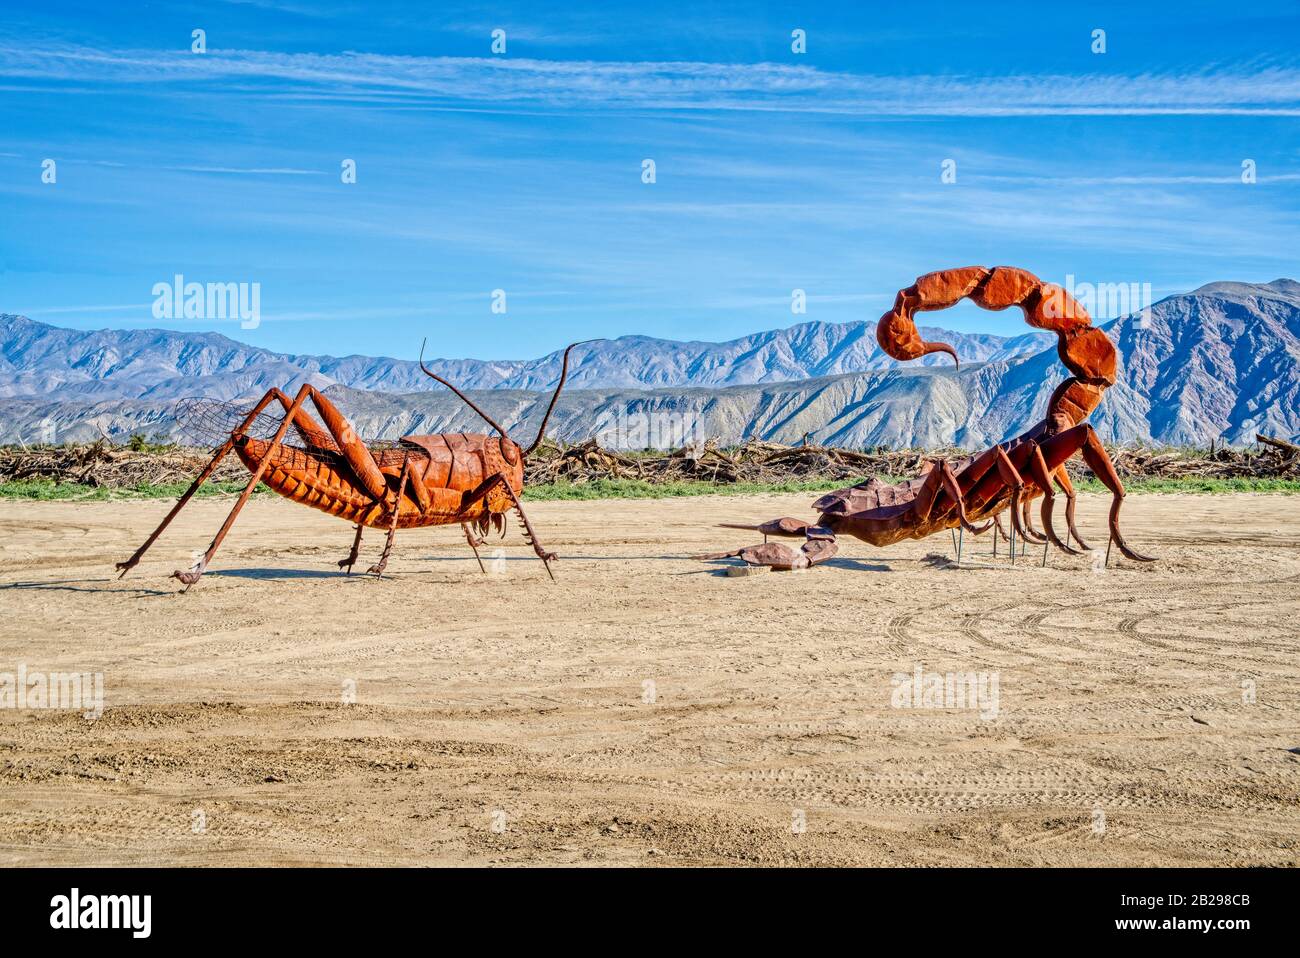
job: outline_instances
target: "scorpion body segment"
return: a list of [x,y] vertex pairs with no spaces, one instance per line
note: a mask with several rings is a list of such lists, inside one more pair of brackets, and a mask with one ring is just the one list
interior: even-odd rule
[[1057,285],[1043,283],[1027,271],[1012,267],[966,267],[928,273],[897,294],[893,308],[877,323],[877,340],[883,351],[897,360],[912,360],[933,352],[947,352],[957,360],[956,350],[944,343],[924,343],[914,322],[914,312],[946,309],[968,298],[981,307],[995,312],[1019,305],[1029,326],[1058,334],[1057,355],[1073,376],[1061,384],[1049,405],[1046,420],[1062,428],[1083,422],[1101,401],[1104,390],[1115,383],[1118,355],[1106,334],[1091,325],[1090,315],[1067,291]]

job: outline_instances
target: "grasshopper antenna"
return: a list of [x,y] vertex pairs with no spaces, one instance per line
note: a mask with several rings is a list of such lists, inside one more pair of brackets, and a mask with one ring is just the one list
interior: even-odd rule
[[527,458],[540,444],[544,438],[547,425],[552,412],[556,404],[567,377],[569,358],[570,352],[577,346],[597,341],[597,339],[573,343],[567,347],[563,356],[561,375],[534,442],[523,454]]
[[423,363],[423,353],[427,338],[422,341],[419,363],[420,367],[425,374],[448,388],[461,399],[503,437],[509,439],[508,435],[504,429],[481,409],[452,383],[429,370]]

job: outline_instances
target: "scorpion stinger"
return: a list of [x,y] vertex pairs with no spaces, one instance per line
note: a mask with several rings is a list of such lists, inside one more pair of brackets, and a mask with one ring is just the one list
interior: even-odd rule
[[[925,342],[914,323],[915,312],[948,308],[967,298],[989,311],[1020,306],[1029,325],[1058,334],[1057,355],[1072,375],[1053,391],[1044,419],[1020,436],[972,456],[933,465],[918,478],[889,486],[876,478],[823,496],[812,505],[820,515],[815,524],[788,517],[752,527],[768,535],[803,535],[807,541],[800,554],[777,542],[698,558],[739,557],[752,564],[782,569],[803,568],[825,560],[834,554],[834,533],[843,533],[880,546],[960,527],[978,535],[990,526],[973,524],[1009,512],[1012,535],[1078,555],[1068,540],[1072,536],[1083,550],[1089,548],[1074,527],[1074,493],[1063,464],[1078,453],[1112,496],[1109,524],[1111,541],[1130,561],[1154,561],[1130,548],[1119,530],[1119,512],[1126,493],[1100,438],[1086,420],[1116,380],[1116,348],[1067,291],[1012,267],[968,267],[929,273],[898,293],[892,310],[881,317],[876,330],[879,346],[895,360],[913,360],[938,351],[957,356],[949,344]],[[1052,529],[1053,479],[1066,495],[1067,540],[1062,541]],[[1041,515],[1047,534],[1040,537],[1029,518],[1029,502],[1043,496]]]

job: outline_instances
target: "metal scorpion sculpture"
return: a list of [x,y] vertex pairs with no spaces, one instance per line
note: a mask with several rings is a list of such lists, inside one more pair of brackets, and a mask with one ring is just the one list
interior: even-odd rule
[[[365,526],[388,531],[380,560],[367,571],[379,577],[385,570],[397,529],[459,523],[482,569],[478,548],[491,528],[505,535],[507,512],[516,510],[526,539],[551,576],[550,562],[558,557],[542,548],[520,502],[526,459],[540,443],[567,377],[569,356],[576,343],[565,349],[559,380],[532,445],[524,451],[505,430],[454,385],[423,366],[423,347],[419,363],[424,373],[450,389],[497,432],[497,436],[461,433],[406,436],[395,442],[361,440],[341,412],[317,388],[305,383],[294,398],[273,387],[250,409],[203,401],[191,415],[213,421],[235,420],[210,461],[156,529],[130,558],[115,565],[123,576],[134,566],[232,449],[252,476],[204,555],[188,570],[172,573],[187,589],[197,583],[259,481],[281,496],[357,524],[350,554],[337,564],[350,572],[357,560]],[[286,411],[269,438],[250,435],[265,410],[277,402]],[[304,406],[310,400],[325,425],[318,425]],[[291,426],[300,446],[284,441]]]
[[[1045,546],[1048,541],[1069,554],[1082,554],[1067,542],[1072,536],[1082,550],[1091,550],[1074,526],[1075,493],[1063,464],[1077,452],[1112,495],[1109,522],[1110,541],[1131,561],[1154,561],[1130,548],[1119,530],[1119,514],[1126,492],[1095,430],[1085,422],[1116,378],[1116,351],[1106,334],[1091,325],[1089,314],[1061,287],[1044,283],[1027,271],[1009,267],[968,267],[928,273],[897,295],[893,308],[877,324],[877,338],[882,350],[897,360],[910,360],[941,351],[959,359],[950,344],[923,342],[913,319],[914,312],[946,309],[967,298],[989,311],[1020,306],[1029,325],[1058,334],[1057,356],[1073,375],[1058,386],[1050,398],[1045,419],[1019,437],[958,461],[934,460],[919,478],[889,486],[875,479],[824,495],[812,505],[820,515],[816,524],[785,517],[756,526],[726,525],[764,533],[764,544],[696,557],[703,560],[739,557],[749,564],[784,570],[807,568],[832,558],[837,552],[836,534],[845,534],[880,547],[958,527],[979,535],[999,521],[998,512],[1008,510],[1013,529],[1027,541]],[[1066,497],[1067,541],[1063,543],[1053,528],[1054,480]],[[1041,496],[1045,538],[1034,529],[1028,513],[1029,502]],[[801,550],[767,540],[767,536],[805,537]]]

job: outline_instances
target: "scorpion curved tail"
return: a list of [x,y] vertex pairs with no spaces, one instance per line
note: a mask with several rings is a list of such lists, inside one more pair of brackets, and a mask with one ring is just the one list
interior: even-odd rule
[[1021,307],[1028,325],[1058,334],[1058,356],[1073,375],[1056,389],[1046,417],[1057,431],[1082,422],[1100,402],[1105,389],[1114,384],[1116,373],[1116,351],[1107,336],[1093,325],[1087,312],[1064,288],[1043,282],[1032,274],[1019,268],[974,266],[939,271],[920,276],[913,285],[898,292],[893,308],[877,323],[877,340],[883,351],[897,360],[912,360],[934,352],[947,352],[957,361],[956,351],[946,343],[924,341],[914,323],[915,312],[946,309],[967,298],[983,308],[998,311],[1013,306]]
[[[1112,493],[1111,539],[1127,559],[1151,561],[1128,547],[1117,525],[1124,488],[1098,436],[1085,421],[1100,402],[1105,390],[1116,382],[1117,357],[1113,344],[1065,289],[1043,282],[1025,270],[1008,267],[987,268],[975,266],[928,273],[898,293],[893,307],[877,324],[877,340],[888,356],[907,361],[940,351],[959,359],[951,344],[924,341],[914,321],[915,312],[944,309],[967,299],[990,311],[1019,305],[1029,326],[1057,333],[1057,355],[1072,375],[1054,389],[1046,418],[1021,436],[965,461],[960,475],[944,462],[917,481],[888,487],[876,480],[831,493],[814,503],[824,526],[816,526],[786,517],[758,525],[725,525],[764,533],[764,544],[737,550],[694,557],[703,560],[739,558],[750,564],[782,569],[805,569],[834,556],[836,530],[877,545],[923,536],[958,525],[977,534],[989,527],[973,525],[966,512],[996,521],[998,510],[1010,507],[1014,529],[1030,539],[1027,511],[1022,524],[1021,513],[1028,500],[1041,494],[1047,537],[1032,536],[1039,543],[1055,542],[1065,552],[1076,552],[1051,530],[1052,476],[1070,456],[1082,451],[1087,464]],[[799,553],[766,537],[801,535],[807,540]],[[1073,501],[1067,478],[1062,488]]]
[[572,350],[577,346],[596,341],[595,339],[573,343],[564,350],[560,377],[536,436],[531,446],[523,453],[525,457],[531,454],[540,444],[543,440],[549,419],[567,379],[569,357]]
[[[1050,399],[1045,420],[1023,437],[1036,441],[1060,434],[1083,424],[1100,402],[1105,390],[1116,383],[1117,353],[1105,332],[1093,326],[1090,315],[1064,288],[1043,282],[1028,271],[1011,267],[984,267],[974,266],[933,272],[919,277],[914,284],[898,293],[892,310],[883,316],[877,326],[877,339],[884,352],[899,360],[911,360],[940,350],[957,356],[948,344],[924,342],[914,322],[915,312],[945,309],[967,298],[983,308],[996,311],[1019,305],[1029,326],[1058,334],[1057,355],[1072,375],[1057,386]],[[1114,476],[1111,536],[1126,557],[1140,561],[1151,561],[1128,548],[1118,530],[1117,517],[1123,494],[1122,483]],[[1113,465],[1095,435],[1089,430],[1089,464],[1113,474]],[[1036,481],[1045,497],[1044,522],[1050,522],[1050,478]],[[1032,541],[1029,522],[1020,531]],[[1049,526],[1048,539],[1061,545]]]

